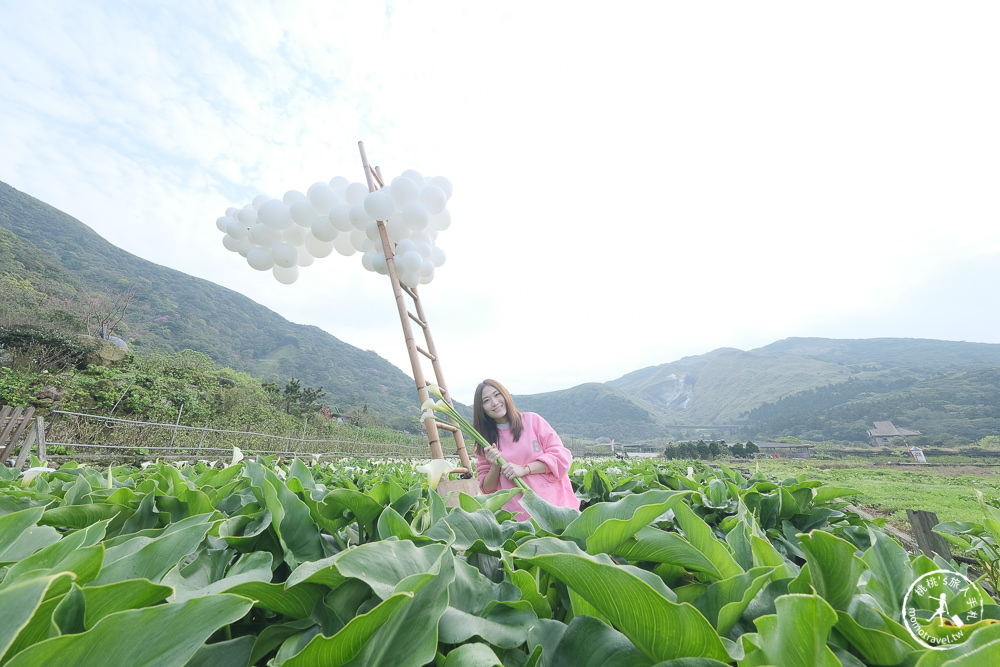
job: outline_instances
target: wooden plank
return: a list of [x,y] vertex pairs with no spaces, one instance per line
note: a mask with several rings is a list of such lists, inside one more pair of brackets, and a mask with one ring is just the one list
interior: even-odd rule
[[40,417],[36,417],[37,431],[37,455],[39,460],[43,462],[47,460],[45,430],[44,418]]
[[5,464],[11,455],[15,445],[20,439],[34,412],[34,408],[30,407],[25,411],[20,407],[15,407],[0,437],[0,446],[3,446],[3,450],[0,454],[0,463]]
[[936,554],[950,562],[952,557],[948,543],[943,537],[932,531],[933,527],[937,525],[939,521],[935,513],[921,510],[908,510],[907,515],[914,533],[918,546],[925,555],[931,558]]
[[28,459],[31,450],[37,439],[37,425],[33,425],[20,445],[20,452],[17,457],[16,461],[14,465],[15,469],[20,470]]

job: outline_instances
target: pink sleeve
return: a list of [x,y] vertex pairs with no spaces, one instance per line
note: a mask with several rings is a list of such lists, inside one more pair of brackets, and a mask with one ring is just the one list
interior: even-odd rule
[[485,480],[491,469],[492,465],[484,455],[476,454],[476,470],[475,475],[479,485],[480,491],[484,494],[488,493],[483,486]]
[[542,453],[535,459],[545,463],[550,473],[556,477],[566,476],[572,463],[572,454],[562,443],[560,437],[544,418],[536,415],[537,421],[535,427],[537,436],[542,448]]

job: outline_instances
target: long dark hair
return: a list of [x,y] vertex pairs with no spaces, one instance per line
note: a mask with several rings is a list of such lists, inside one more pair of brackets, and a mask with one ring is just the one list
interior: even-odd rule
[[[498,429],[497,422],[484,411],[482,398],[485,388],[489,386],[499,391],[505,403],[509,427],[514,441],[518,441],[522,432],[522,425],[521,414],[516,408],[509,392],[504,386],[495,380],[486,379],[477,386],[474,397],[473,406],[473,426],[489,443],[498,444]],[[482,455],[485,448],[478,442],[476,448],[476,453]]]

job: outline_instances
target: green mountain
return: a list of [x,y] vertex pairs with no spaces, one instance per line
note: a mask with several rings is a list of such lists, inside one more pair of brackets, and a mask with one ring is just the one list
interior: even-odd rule
[[398,368],[372,351],[363,351],[340,340],[317,327],[294,324],[239,293],[140,258],[115,247],[78,220],[1,182],[0,187],[0,240],[0,270],[4,275],[0,295],[8,306],[15,297],[51,307],[55,301],[78,302],[134,287],[137,295],[126,313],[122,328],[133,350],[151,349],[173,352],[189,348],[208,355],[218,363],[282,385],[293,376],[307,386],[322,386],[328,395],[323,399],[340,412],[367,407],[378,414],[381,422],[400,427],[411,426],[417,408],[413,380]]
[[[899,338],[852,340],[791,337],[751,351],[726,348],[635,371],[607,383],[588,383],[560,391],[515,397],[519,409],[542,413],[564,436],[588,439],[607,437],[621,441],[656,440],[710,435],[764,439],[790,435],[812,440],[864,441],[874,421],[889,420],[942,441],[948,438],[972,440],[1000,433],[1000,345]],[[366,408],[377,412],[380,422],[400,429],[412,427],[416,400],[412,378],[375,353],[360,350],[315,327],[295,324],[232,290],[147,261],[116,248],[79,221],[0,182],[0,326],[16,312],[43,313],[42,324],[80,324],[78,304],[134,287],[137,293],[120,328],[132,348],[174,352],[189,348],[208,355],[218,363],[279,384],[294,376],[307,386],[322,386],[328,394],[324,400],[341,411]]]

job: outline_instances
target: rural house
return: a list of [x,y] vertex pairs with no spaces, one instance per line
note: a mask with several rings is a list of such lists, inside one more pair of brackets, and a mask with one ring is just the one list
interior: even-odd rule
[[867,430],[867,433],[872,446],[885,446],[889,445],[892,438],[896,437],[917,436],[922,434],[919,431],[896,427],[891,421],[876,421],[874,424],[875,428]]

